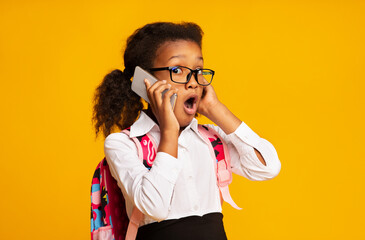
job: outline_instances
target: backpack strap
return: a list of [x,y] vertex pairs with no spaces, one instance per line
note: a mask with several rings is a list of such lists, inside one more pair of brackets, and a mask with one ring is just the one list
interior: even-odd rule
[[[139,158],[143,163],[146,168],[150,170],[152,166],[154,160],[156,156],[156,152],[157,146],[154,140],[151,135],[147,133],[147,134],[137,137],[130,138],[134,141],[137,148]],[[122,132],[129,136],[130,136],[129,128],[126,129],[122,131]]]
[[125,237],[125,240],[135,240],[136,238],[139,226],[144,217],[143,213],[136,207],[134,207],[132,211],[131,219],[130,219]]
[[212,158],[216,160],[216,164],[214,164],[217,178],[217,184],[219,188],[221,196],[225,202],[229,203],[233,207],[239,210],[241,210],[233,200],[230,194],[228,185],[232,182],[232,175],[230,161],[230,157],[228,149],[226,144],[215,130],[202,125],[198,125],[198,129],[201,134],[203,138],[208,144],[210,147],[210,151]]
[[[157,147],[155,142],[150,134],[145,134],[145,135],[137,137],[130,138],[135,142],[137,149],[139,158],[147,169],[151,169],[153,162],[156,156],[156,151]],[[136,207],[133,207],[132,214],[128,226],[126,234],[125,240],[134,240],[137,234],[139,226],[144,217],[143,213]],[[129,136],[130,136],[129,128],[121,131]]]

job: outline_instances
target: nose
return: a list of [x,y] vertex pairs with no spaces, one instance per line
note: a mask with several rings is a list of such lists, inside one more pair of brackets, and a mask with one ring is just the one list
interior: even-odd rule
[[190,88],[194,88],[194,89],[198,87],[198,83],[196,78],[196,74],[191,73],[189,81],[185,84],[185,86],[187,89]]

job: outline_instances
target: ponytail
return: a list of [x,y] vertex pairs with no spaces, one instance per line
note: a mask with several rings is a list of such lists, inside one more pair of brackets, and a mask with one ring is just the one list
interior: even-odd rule
[[124,73],[120,70],[116,69],[106,75],[101,83],[96,90],[94,98],[93,119],[95,126],[96,137],[101,130],[106,138],[113,130],[116,126],[120,131],[132,125],[138,116],[139,112],[144,108],[140,97],[131,90],[131,82],[130,80],[131,76],[128,71]]

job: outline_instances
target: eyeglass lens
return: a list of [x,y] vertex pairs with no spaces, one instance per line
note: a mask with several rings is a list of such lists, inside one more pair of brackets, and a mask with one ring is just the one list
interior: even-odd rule
[[213,74],[211,70],[203,70],[205,69],[199,70],[196,75],[195,73],[197,72],[192,72],[189,68],[183,67],[175,67],[171,69],[171,78],[174,82],[181,83],[185,83],[189,81],[193,76],[195,77],[199,84],[204,85],[208,85],[212,82]]

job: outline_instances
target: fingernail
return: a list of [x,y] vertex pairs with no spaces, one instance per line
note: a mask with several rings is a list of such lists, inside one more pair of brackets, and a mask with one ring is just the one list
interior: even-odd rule
[[162,80],[163,83],[166,83],[166,80]]
[[171,85],[171,84],[167,84],[167,85],[170,89]]

